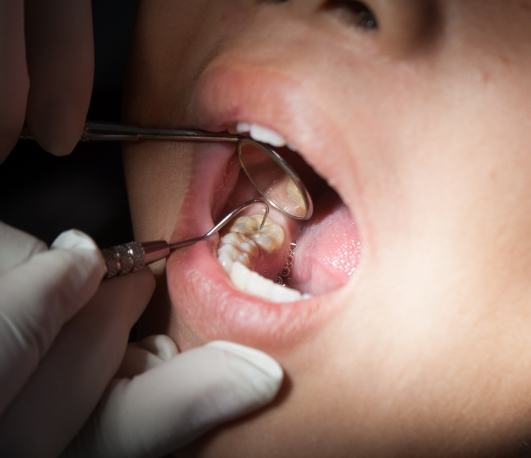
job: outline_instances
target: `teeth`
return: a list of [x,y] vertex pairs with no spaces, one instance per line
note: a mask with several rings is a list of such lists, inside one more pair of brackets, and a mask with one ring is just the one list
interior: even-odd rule
[[231,226],[230,231],[234,233],[238,233],[246,235],[249,235],[257,232],[263,219],[263,215],[257,215],[253,216],[244,216],[237,218]]
[[275,147],[283,147],[287,145],[287,141],[278,133],[266,127],[257,124],[253,124],[241,122],[237,124],[236,129],[237,133],[249,133],[250,137],[259,142],[266,143],[271,145]]
[[243,216],[236,219],[230,228],[230,231],[222,237],[218,250],[218,258],[225,271],[230,272],[231,267],[234,262],[239,262],[250,268],[252,262],[259,254],[260,250],[270,253],[280,248],[283,244],[285,235],[283,229],[277,224],[268,219],[265,222],[264,226],[260,228],[263,219],[263,215],[255,215],[251,216]]
[[241,133],[241,134],[245,133],[249,133],[251,130],[252,124],[243,122],[239,122],[236,126],[236,133]]
[[284,232],[281,226],[267,219],[261,229],[260,227],[263,220],[263,215],[255,215],[253,216],[244,216],[236,219],[230,228],[230,232],[222,238],[222,242],[236,246],[247,252],[252,248],[247,245],[256,244],[268,253],[269,253],[281,247],[284,241]]
[[229,232],[222,237],[218,250],[218,260],[231,279],[235,287],[241,291],[274,302],[293,302],[309,297],[308,295],[303,295],[297,291],[277,284],[270,280],[251,270],[252,264],[261,251],[271,253],[281,247],[284,242],[285,235],[281,226],[268,219],[260,230],[263,215],[241,216],[233,222]]
[[265,234],[261,234],[257,233],[259,234],[253,234],[251,237],[254,242],[258,245],[265,251],[269,253],[273,251],[274,251],[275,247],[278,248],[278,244],[274,239],[269,236]]
[[219,251],[229,247],[236,248],[236,246],[239,250],[252,256],[256,256],[258,253],[258,248],[255,244],[250,241],[246,235],[239,233],[234,232],[230,232],[222,237]]
[[[272,223],[268,224],[268,220],[260,230],[258,234],[266,236],[274,240],[281,245],[284,240],[284,232],[280,225]],[[259,225],[261,223],[262,216],[260,217]]]
[[236,288],[241,291],[261,298],[273,302],[281,303],[298,301],[310,297],[290,288],[276,284],[272,281],[263,277],[257,273],[249,269],[243,264],[239,262],[234,262],[229,273],[231,279]]

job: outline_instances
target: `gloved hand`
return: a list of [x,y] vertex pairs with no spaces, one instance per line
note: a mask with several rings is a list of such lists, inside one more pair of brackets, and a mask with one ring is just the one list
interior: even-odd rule
[[14,147],[25,121],[31,133],[46,150],[55,154],[64,154],[71,151],[80,137],[89,104],[92,87],[94,64],[91,0],[8,0],[0,3],[0,163]]
[[76,231],[65,232],[54,242],[50,250],[34,238],[0,223],[0,456],[57,456],[70,444],[65,454],[71,456],[153,457],[169,453],[220,423],[260,407],[273,399],[281,383],[282,371],[276,362],[263,353],[239,345],[222,342],[214,343],[180,354],[168,336],[151,337],[139,344],[127,344],[129,331],[142,312],[154,289],[153,276],[147,271],[101,283],[104,267],[99,251],[89,238]]

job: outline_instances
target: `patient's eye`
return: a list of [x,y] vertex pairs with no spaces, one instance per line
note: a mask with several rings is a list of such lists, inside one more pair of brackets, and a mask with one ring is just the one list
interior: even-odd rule
[[378,29],[378,22],[373,12],[364,2],[352,0],[328,0],[323,8],[337,15],[341,20],[360,28],[367,30],[374,30]]

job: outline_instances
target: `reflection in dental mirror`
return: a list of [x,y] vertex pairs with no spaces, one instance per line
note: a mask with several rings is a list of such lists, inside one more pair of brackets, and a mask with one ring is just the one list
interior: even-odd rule
[[243,138],[238,145],[238,155],[242,167],[251,182],[258,191],[268,202],[272,206],[287,216],[297,220],[305,221],[311,218],[313,214],[313,203],[310,195],[306,187],[300,178],[280,155],[272,149],[262,145],[253,140]]

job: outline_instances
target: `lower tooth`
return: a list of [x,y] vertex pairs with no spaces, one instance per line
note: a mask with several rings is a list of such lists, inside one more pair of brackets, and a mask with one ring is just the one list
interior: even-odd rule
[[298,301],[310,297],[309,295],[303,294],[293,289],[279,285],[251,270],[239,262],[234,262],[229,273],[231,279],[236,288],[243,292],[256,296],[269,301],[281,303]]
[[263,228],[259,229],[262,216],[250,217],[246,216],[237,219],[232,226],[229,233],[223,236],[218,251],[218,260],[231,279],[234,286],[241,291],[274,302],[293,302],[309,297],[295,290],[276,283],[251,270],[253,261],[262,249],[265,253],[271,253],[279,248],[284,243],[284,232],[281,226],[276,225],[268,220]]
[[261,249],[266,253],[271,253],[280,247],[284,241],[284,231],[280,226],[267,219],[262,227],[263,215],[255,215],[253,216],[244,216],[235,220],[231,227],[229,232],[222,237],[218,251],[218,257],[222,265],[228,273],[232,262],[238,261],[250,268],[252,261],[259,253]]
[[244,265],[249,266],[251,262],[250,256],[246,253],[241,253],[236,260],[236,262],[238,262]]
[[266,235],[265,235],[258,233],[257,234],[253,234],[251,237],[253,241],[263,249],[268,252],[270,252],[274,251],[275,247],[275,241]]

